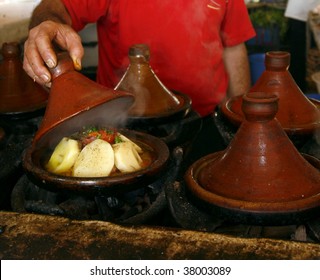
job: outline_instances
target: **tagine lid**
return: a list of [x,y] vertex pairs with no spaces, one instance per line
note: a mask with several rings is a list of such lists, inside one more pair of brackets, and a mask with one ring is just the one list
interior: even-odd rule
[[157,120],[175,115],[176,116],[184,117],[189,111],[191,107],[191,100],[187,95],[170,90],[164,85],[155,73],[150,64],[150,47],[146,44],[135,44],[129,48],[128,57],[129,55],[129,65],[125,73],[115,88],[116,89],[131,92],[135,97],[135,101],[129,111],[129,117],[139,119],[157,119]]
[[134,101],[133,95],[127,92],[111,89],[95,82],[91,80],[79,72],[75,70],[72,60],[67,52],[57,53],[57,67],[50,69],[52,77],[52,83],[48,102],[44,116],[40,126],[34,138],[34,143],[45,135],[50,138],[50,133],[54,134],[59,132],[62,135],[67,135],[77,131],[87,126],[97,125],[115,125],[125,121],[128,110]]
[[288,137],[275,117],[278,109],[278,96],[257,92],[244,95],[242,106],[245,117],[234,138],[230,143],[226,150],[209,155],[195,162],[188,170],[185,176],[188,189],[201,200],[213,206],[252,213],[293,213],[318,207],[320,203],[320,167],[319,160],[312,158],[312,164],[299,153]]
[[[316,129],[320,127],[320,103],[318,100],[308,99],[295,82],[288,70],[290,63],[290,53],[281,51],[272,51],[266,53],[265,60],[265,65],[266,69],[250,90],[250,92],[263,92],[276,95],[279,97],[279,109],[276,115],[276,117],[284,129],[288,133],[293,133],[310,134]],[[222,114],[228,118],[231,122],[237,126],[244,120],[244,114],[241,109],[243,100],[241,95],[236,97],[231,97],[224,102],[221,107]]]
[[3,43],[1,51],[3,59],[0,65],[0,115],[18,116],[37,111],[46,107],[48,97],[48,90],[36,83],[27,75],[23,69],[22,62],[20,57],[21,53],[19,44],[15,42]]

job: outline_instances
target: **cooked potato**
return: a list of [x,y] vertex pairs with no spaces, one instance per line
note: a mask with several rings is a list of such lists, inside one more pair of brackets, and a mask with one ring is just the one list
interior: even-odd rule
[[126,173],[129,172],[133,172],[141,169],[141,166],[142,160],[140,156],[137,151],[137,149],[132,141],[128,141],[119,143],[113,145],[113,147],[115,158],[115,164],[116,168],[122,172]]
[[111,172],[114,166],[114,152],[112,147],[109,143],[101,139],[97,139],[85,146],[80,153],[74,165],[73,172],[73,176],[80,177],[99,177],[108,176]]
[[140,147],[135,143],[125,136],[119,133],[119,135],[120,139],[124,142],[128,142],[132,143],[134,147],[138,153],[142,153],[143,152],[141,148],[142,147]]
[[47,166],[47,170],[56,174],[62,174],[70,170],[74,164],[77,158],[80,153],[80,149],[78,141],[65,137],[58,143],[58,144],[54,150],[48,162]]

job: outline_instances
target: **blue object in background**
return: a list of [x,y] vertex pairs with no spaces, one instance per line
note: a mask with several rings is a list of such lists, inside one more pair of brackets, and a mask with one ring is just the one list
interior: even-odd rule
[[320,94],[316,93],[306,93],[305,95],[309,98],[316,99],[316,100],[320,100]]
[[249,55],[250,70],[251,80],[251,85],[254,85],[261,75],[265,70],[265,53],[255,53]]
[[280,34],[279,27],[275,25],[275,26],[270,27],[266,27],[254,26],[256,32],[256,36],[245,42],[249,46],[261,46],[270,48],[271,47],[275,48],[279,48],[280,44]]

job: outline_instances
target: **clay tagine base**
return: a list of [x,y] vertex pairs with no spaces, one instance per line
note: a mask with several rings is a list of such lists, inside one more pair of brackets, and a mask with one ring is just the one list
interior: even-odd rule
[[[37,143],[29,147],[24,154],[23,165],[25,171],[29,179],[35,184],[42,188],[55,192],[64,192],[74,194],[79,194],[91,196],[100,195],[119,195],[134,190],[142,188],[155,181],[166,169],[169,158],[169,150],[166,144],[161,140],[153,136],[140,132],[124,129],[118,129],[121,133],[142,147],[151,151],[153,155],[153,162],[147,167],[135,172],[115,176],[97,177],[77,177],[58,175],[52,173],[46,170],[44,166],[53,150],[50,146],[43,146]],[[56,142],[57,138],[52,140]]]
[[286,134],[275,116],[278,110],[278,97],[267,93],[257,92],[244,95],[242,107],[245,118],[228,147],[223,151],[209,155],[195,162],[187,171],[185,175],[185,180],[190,194],[190,198],[200,205],[205,205],[217,215],[223,214],[236,222],[273,225],[284,224],[294,224],[300,221],[309,219],[314,215],[320,215],[320,160],[312,156],[300,154]]
[[[207,156],[194,163],[190,168],[188,173],[187,186],[186,190],[188,199],[195,205],[206,212],[217,218],[228,220],[232,222],[255,225],[274,226],[296,224],[305,222],[319,215],[320,211],[319,195],[307,198],[285,202],[276,203],[270,202],[253,202],[233,199],[216,194],[209,191],[200,186],[197,179],[202,170],[215,161],[219,160],[223,152],[218,152]],[[306,159],[320,171],[320,161],[308,155],[304,155]]]

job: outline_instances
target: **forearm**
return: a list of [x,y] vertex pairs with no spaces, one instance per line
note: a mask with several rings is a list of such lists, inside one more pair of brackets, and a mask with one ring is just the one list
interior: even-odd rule
[[227,93],[228,97],[245,94],[249,91],[251,83],[250,75],[250,71],[247,52],[245,44],[241,44],[233,47],[226,48],[224,52],[224,60],[225,66],[229,76],[229,82],[228,89]]
[[29,26],[29,30],[30,29],[38,25],[42,22],[48,20],[49,20],[69,25],[71,25],[71,19],[68,12],[63,4],[60,0],[44,0],[39,3],[39,4],[35,9],[32,14]]

